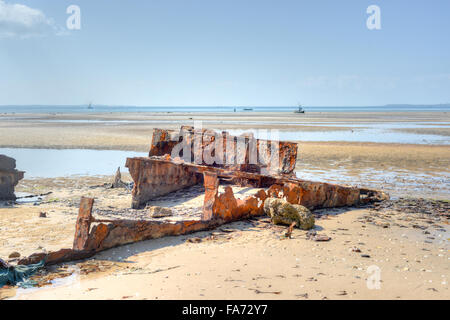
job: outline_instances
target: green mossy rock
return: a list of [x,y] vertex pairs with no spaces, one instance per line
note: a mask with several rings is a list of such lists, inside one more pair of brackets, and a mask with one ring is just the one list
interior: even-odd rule
[[264,211],[271,219],[274,224],[282,224],[289,225],[295,222],[297,227],[301,229],[306,230],[313,228],[315,222],[314,215],[305,207],[301,205],[295,204],[291,204],[283,199],[273,198],[266,198],[264,205]]

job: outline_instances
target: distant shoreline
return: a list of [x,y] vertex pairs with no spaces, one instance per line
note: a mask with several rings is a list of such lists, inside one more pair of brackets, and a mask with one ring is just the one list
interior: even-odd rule
[[[93,105],[92,110],[86,105],[52,105],[48,106],[42,105],[4,105],[0,107],[0,114],[20,114],[29,113],[33,114],[58,113],[81,113],[85,114],[104,113],[188,113],[238,113],[251,114],[261,112],[276,113],[285,112],[292,113],[299,108],[296,106],[183,106],[185,107],[176,106],[115,106]],[[450,112],[450,104],[442,104],[438,105],[396,105],[374,106],[304,106],[305,113],[332,112],[342,113],[345,112],[362,112],[366,113],[373,112],[382,112],[386,113],[397,112]]]
[[226,130],[233,134],[238,134],[242,131],[257,130],[279,130],[281,140],[320,142],[328,141],[356,143],[402,144],[445,145],[449,149],[450,139],[450,113],[438,112],[359,112],[333,112],[296,114],[285,112],[275,113],[271,112],[225,113],[218,114],[213,112],[197,113],[113,113],[92,113],[32,114],[0,115],[0,146],[20,148],[38,147],[45,148],[70,148],[124,150],[147,151],[154,128],[176,129],[183,125],[195,126],[201,124],[203,128]]

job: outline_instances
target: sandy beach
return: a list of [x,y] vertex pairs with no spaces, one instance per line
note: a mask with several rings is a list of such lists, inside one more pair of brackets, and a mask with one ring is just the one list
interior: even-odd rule
[[[35,289],[6,290],[3,294],[18,299],[298,299],[444,299],[450,298],[448,287],[449,266],[448,261],[448,240],[436,235],[433,241],[414,225],[426,226],[432,232],[447,225],[448,221],[428,221],[426,217],[401,214],[379,215],[367,210],[335,210],[317,221],[316,229],[332,237],[332,241],[319,243],[306,239],[306,231],[294,230],[292,240],[284,237],[285,227],[274,226],[262,219],[228,224],[226,231],[202,232],[190,236],[172,237],[147,241],[112,249],[97,255],[90,263],[103,270],[84,274],[85,262],[71,264],[62,271],[72,270],[71,277],[57,285]],[[370,286],[371,267],[380,269],[381,285],[378,290]],[[186,240],[192,237],[203,239],[200,243],[191,243]],[[381,222],[391,224],[386,229]],[[366,222],[369,215],[374,222]]]
[[[51,269],[38,276],[44,279],[50,275],[66,280],[37,289],[0,288],[0,298],[35,299],[449,299],[448,283],[449,271],[449,233],[448,216],[437,211],[408,213],[394,205],[379,211],[372,207],[332,209],[315,212],[317,220],[315,230],[331,237],[329,242],[317,242],[307,239],[306,231],[294,230],[292,239],[284,238],[285,227],[271,225],[265,217],[226,225],[227,231],[215,230],[186,236],[170,237],[137,243],[105,251],[86,261],[59,266],[64,271]],[[204,128],[235,130],[264,129],[317,134],[359,132],[389,127],[389,132],[404,134],[409,139],[440,136],[441,144],[418,140],[414,143],[386,143],[380,136],[380,142],[352,141],[305,141],[299,140],[299,156],[296,166],[297,176],[305,179],[376,188],[387,191],[396,202],[400,198],[427,198],[427,206],[447,209],[450,198],[450,114],[445,112],[363,113],[308,113],[304,115],[281,113],[168,114],[164,113],[144,114],[0,114],[0,148],[120,150],[138,152],[148,152],[153,128],[178,128],[201,120]],[[71,246],[80,196],[95,197],[95,215],[102,216],[110,207],[130,215],[130,190],[108,188],[104,184],[112,181],[113,175],[106,175],[55,177],[25,177],[16,188],[17,192],[36,195],[51,193],[38,200],[0,205],[0,257],[7,258],[11,252],[18,251],[24,256],[44,249],[48,251]],[[375,267],[381,270],[381,288],[369,288],[370,272]],[[123,167],[123,181],[130,182],[131,178]],[[197,244],[185,240],[193,237],[201,239]],[[96,266],[91,273],[85,264]],[[47,218],[39,218],[40,212],[46,212]],[[203,202],[199,198],[194,207]]]

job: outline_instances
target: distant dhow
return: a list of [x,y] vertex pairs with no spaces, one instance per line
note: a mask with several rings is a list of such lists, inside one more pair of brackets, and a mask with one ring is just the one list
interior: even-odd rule
[[305,113],[304,109],[302,108],[300,104],[298,104],[298,109],[293,112],[296,113]]

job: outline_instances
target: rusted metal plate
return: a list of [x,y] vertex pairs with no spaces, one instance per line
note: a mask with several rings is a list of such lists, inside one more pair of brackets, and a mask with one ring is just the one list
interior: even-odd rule
[[73,246],[73,250],[78,250],[80,251],[85,249],[89,236],[90,227],[92,220],[92,210],[94,202],[93,198],[82,197],[80,203],[79,212],[76,224],[76,229],[75,233]]
[[[211,167],[176,161],[170,158],[162,157],[142,158],[127,158],[127,165],[135,183],[132,194],[133,198],[133,207],[138,208],[154,197],[163,194],[167,194],[171,192],[200,182],[199,175],[208,172],[215,174],[220,178],[225,178],[237,185],[244,186],[251,186],[259,188],[277,186],[288,197],[288,201],[294,204],[302,204],[310,209],[331,207],[352,206],[363,202],[378,201],[387,197],[381,191],[375,190],[364,193],[364,201],[361,200],[362,193],[360,188],[313,181],[307,181],[283,175],[269,175]],[[176,171],[169,169],[173,167],[177,167]],[[159,169],[151,170],[154,166]]]
[[136,209],[144,207],[147,202],[152,199],[198,183],[201,181],[201,174],[194,171],[187,166],[166,160],[157,161],[150,158],[128,158],[126,164],[134,181],[134,186],[132,192],[132,207]]
[[[231,169],[234,171],[240,171],[256,173],[272,172],[291,175],[296,166],[298,144],[294,142],[256,139],[251,136],[232,136],[227,132],[216,133],[205,129],[195,131],[193,127],[183,126],[179,131],[154,128],[149,156],[162,156],[167,154],[171,155],[176,145],[183,143],[187,144],[191,154],[189,156],[183,155],[186,162],[214,167]],[[215,144],[214,152],[210,153],[215,160],[212,164],[204,157],[212,148],[213,144]],[[194,147],[197,140],[200,144],[198,148]],[[223,139],[222,142],[216,139]],[[172,155],[179,156],[182,154]]]

